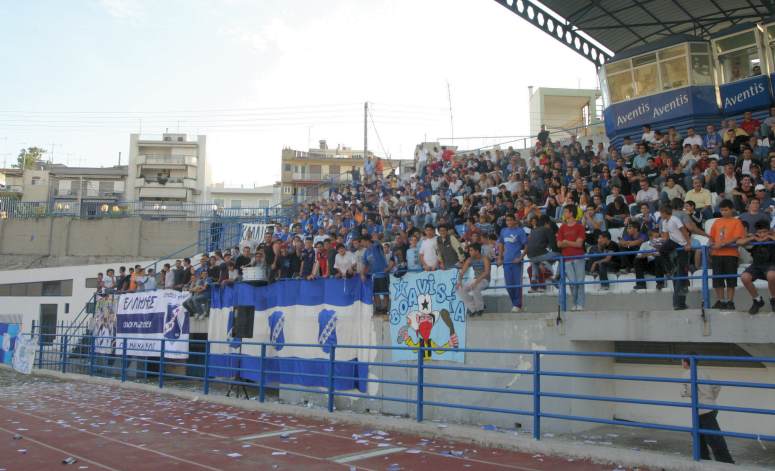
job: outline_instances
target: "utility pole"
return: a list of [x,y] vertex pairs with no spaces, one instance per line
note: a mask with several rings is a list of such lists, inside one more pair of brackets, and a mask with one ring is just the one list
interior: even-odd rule
[[449,110],[451,134],[450,133],[452,145],[454,145],[454,134],[453,115],[452,110],[451,91],[449,82],[447,79],[446,85],[447,83],[448,96]]
[[364,162],[368,156],[368,104],[367,100],[364,104]]

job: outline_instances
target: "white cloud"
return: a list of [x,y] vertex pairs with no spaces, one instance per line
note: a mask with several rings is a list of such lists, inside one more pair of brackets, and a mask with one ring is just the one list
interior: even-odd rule
[[141,17],[142,9],[138,1],[134,0],[99,0],[98,3],[109,15],[117,18],[126,19]]

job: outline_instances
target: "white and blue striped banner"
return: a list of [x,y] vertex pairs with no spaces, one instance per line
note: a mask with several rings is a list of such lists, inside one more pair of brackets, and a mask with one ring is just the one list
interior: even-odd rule
[[[259,287],[245,283],[213,288],[208,330],[208,340],[221,342],[210,345],[213,356],[241,353],[242,366],[253,365],[260,354],[260,346],[248,342],[277,344],[266,348],[267,358],[274,359],[266,368],[283,374],[269,378],[280,382],[309,385],[321,385],[325,383],[317,378],[293,376],[294,372],[306,373],[324,371],[325,365],[320,359],[328,360],[332,345],[336,347],[336,360],[347,365],[337,364],[336,375],[361,377],[368,371],[357,362],[376,358],[376,350],[346,347],[377,345],[376,327],[372,319],[373,314],[371,281],[363,282],[357,277],[349,279],[285,280]],[[231,335],[237,306],[252,306],[255,310],[252,338],[244,338],[245,345]],[[363,384],[351,381],[337,381],[340,389],[363,388]],[[211,366],[213,376],[229,375]],[[299,347],[290,344],[306,344],[311,346]],[[349,369],[346,374],[342,368]]]

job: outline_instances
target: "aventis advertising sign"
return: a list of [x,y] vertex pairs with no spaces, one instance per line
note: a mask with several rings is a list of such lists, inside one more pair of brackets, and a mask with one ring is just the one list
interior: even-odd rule
[[676,90],[627,101],[611,105],[604,111],[606,130],[609,135],[614,135],[619,131],[636,128],[648,124],[653,124],[692,115],[713,115],[719,112],[716,102],[714,87],[686,87]]

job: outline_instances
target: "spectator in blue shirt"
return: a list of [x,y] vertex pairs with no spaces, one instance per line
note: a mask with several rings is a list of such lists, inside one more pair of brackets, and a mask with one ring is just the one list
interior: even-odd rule
[[363,270],[361,273],[362,280],[366,281],[367,277],[372,276],[373,280],[374,304],[375,311],[382,314],[386,314],[389,307],[389,280],[388,273],[391,267],[387,262],[382,245],[375,234],[372,238],[365,236],[361,238],[362,242],[366,247],[363,257]]
[[419,261],[418,239],[416,234],[413,234],[410,238],[410,247],[406,251],[406,261],[408,270],[415,271],[422,271],[422,267]]
[[718,154],[720,151],[720,147],[722,143],[722,138],[720,134],[716,130],[714,125],[708,125],[706,128],[706,134],[703,138],[703,148],[707,149],[710,154]]
[[521,312],[523,303],[522,300],[522,281],[524,250],[527,240],[527,236],[525,232],[522,228],[517,226],[517,222],[514,214],[507,214],[505,217],[507,227],[503,228],[500,233],[498,240],[499,255],[499,264],[504,266],[504,276],[513,307],[511,312]]

